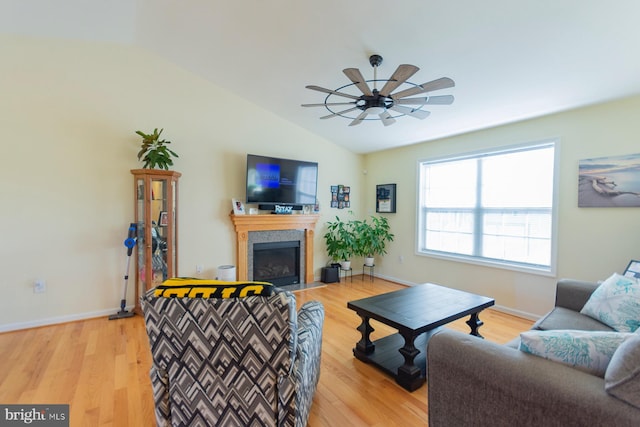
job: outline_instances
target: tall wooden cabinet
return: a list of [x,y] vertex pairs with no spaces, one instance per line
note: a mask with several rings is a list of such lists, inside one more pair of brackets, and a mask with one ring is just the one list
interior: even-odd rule
[[135,220],[137,225],[135,289],[135,312],[142,315],[139,300],[140,296],[150,289],[161,283],[168,278],[177,276],[178,248],[178,228],[177,224],[178,210],[178,180],[181,175],[179,172],[153,169],[135,169],[130,171],[134,176]]

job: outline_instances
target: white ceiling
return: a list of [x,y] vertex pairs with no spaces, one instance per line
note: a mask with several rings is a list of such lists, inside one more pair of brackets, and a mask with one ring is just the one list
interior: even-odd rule
[[[235,0],[0,0],[0,33],[69,38],[133,44],[148,49],[295,124],[360,154],[440,138],[640,93],[640,1],[634,0],[484,0],[437,1],[433,0],[348,0]],[[349,67],[359,68],[366,79],[374,78],[367,58],[376,52],[385,58],[378,71],[378,79],[388,78],[400,63],[412,64],[421,68],[409,81],[420,84],[445,76],[454,79],[456,86],[433,94],[454,94],[455,102],[448,106],[430,106],[431,116],[421,121],[404,115],[392,126],[384,127],[380,121],[366,121],[359,126],[349,127],[350,120],[341,117],[319,120],[328,113],[323,107],[303,108],[299,104],[324,102],[325,94],[304,88],[311,84],[334,89],[351,83],[341,71]]]

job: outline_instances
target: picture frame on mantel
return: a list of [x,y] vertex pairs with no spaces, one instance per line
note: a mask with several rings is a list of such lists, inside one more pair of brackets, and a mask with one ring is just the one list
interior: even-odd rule
[[396,184],[383,184],[379,185],[376,185],[376,213],[396,213]]
[[240,200],[233,198],[232,201],[233,211],[235,215],[244,215],[245,213],[245,209],[244,204]]

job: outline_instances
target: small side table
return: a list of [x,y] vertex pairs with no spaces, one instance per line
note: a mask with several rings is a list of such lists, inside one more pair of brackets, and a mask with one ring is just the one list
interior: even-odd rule
[[364,282],[365,271],[365,267],[369,269],[369,277],[371,282],[373,282],[374,278],[374,274],[375,264],[369,265],[363,264],[362,277]]
[[349,275],[351,279],[352,284],[353,282],[353,278],[352,271],[353,271],[351,267],[346,269],[344,268],[340,268],[343,273],[344,279],[346,283],[347,275]]

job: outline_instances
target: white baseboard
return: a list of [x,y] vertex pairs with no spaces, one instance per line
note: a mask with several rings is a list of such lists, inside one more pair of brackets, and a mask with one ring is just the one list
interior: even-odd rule
[[498,311],[518,317],[523,318],[534,321],[538,320],[542,316],[514,309],[504,306],[499,305],[495,305],[491,308]]
[[[116,313],[120,310],[119,309],[112,309],[81,313],[70,315],[48,318],[31,321],[0,325],[0,333],[20,330],[53,325],[58,324],[100,317],[107,317]],[[132,310],[134,306],[126,307],[126,310]]]
[[[107,317],[113,314],[117,313],[118,309],[112,309],[110,310],[103,310],[56,317],[18,323],[0,325],[0,333],[32,328],[83,320],[99,317]],[[516,316],[531,320],[536,320],[541,316],[499,305],[494,305],[492,309]],[[393,277],[375,274],[375,277],[401,284],[408,286],[415,286],[420,284],[403,280]],[[320,282],[320,278],[314,278],[316,282]],[[132,311],[133,306],[125,308]],[[355,275],[363,273],[358,273],[354,271]]]

